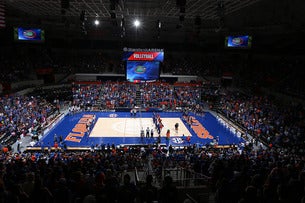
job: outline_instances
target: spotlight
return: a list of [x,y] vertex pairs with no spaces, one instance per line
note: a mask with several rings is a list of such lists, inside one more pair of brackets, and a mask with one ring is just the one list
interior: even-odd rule
[[159,21],[158,19],[157,24],[158,29],[161,29],[162,24],[160,20]]
[[135,28],[136,27],[140,26],[140,21],[139,20],[135,20],[134,23]]
[[125,21],[123,17],[121,20],[120,27],[124,27],[125,25]]
[[95,25],[98,26],[100,22],[99,21],[97,18],[94,22]]

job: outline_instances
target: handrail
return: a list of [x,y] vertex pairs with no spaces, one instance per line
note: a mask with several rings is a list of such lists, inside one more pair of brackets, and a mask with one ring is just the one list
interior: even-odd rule
[[136,184],[140,183],[139,182],[139,177],[137,167],[135,167],[135,176]]
[[[217,114],[221,116],[222,119],[224,119],[234,125],[236,126],[232,126],[236,128],[238,127],[240,131],[244,133],[246,136],[246,131],[247,133],[247,134],[251,136],[250,138],[251,138],[255,137],[253,133],[252,132],[247,130],[246,128],[236,121],[232,120],[234,119],[229,118],[226,116],[225,116],[223,112],[219,110],[217,110]],[[265,139],[260,139],[260,142],[266,146],[268,145],[268,144]],[[249,139],[249,138],[248,136],[247,139]]]
[[245,133],[247,130],[246,128],[237,122],[233,120],[230,118],[226,117],[222,111],[217,110],[217,112],[218,116],[219,116],[223,119],[224,119],[228,122],[229,120],[230,124],[231,124],[235,125],[233,127],[237,128],[237,129],[245,134]]
[[[178,167],[180,168],[167,168],[169,169],[163,168],[162,171],[162,179],[163,181],[166,174],[168,174],[172,176],[173,180],[181,185],[185,186],[189,186],[192,184],[199,186],[197,185],[209,185],[211,178],[211,177],[204,175],[204,174],[189,170],[182,167]],[[174,172],[175,174],[172,173]]]
[[189,170],[191,169],[181,168],[184,169],[186,171],[187,171],[196,175],[201,176],[201,177],[207,179],[205,180],[209,180],[212,178],[204,174],[197,172]]
[[189,199],[194,203],[198,203],[192,196],[187,193],[186,194],[186,195],[188,198]]

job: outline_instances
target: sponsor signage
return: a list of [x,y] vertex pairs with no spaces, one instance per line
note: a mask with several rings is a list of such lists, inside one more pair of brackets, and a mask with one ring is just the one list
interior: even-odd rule
[[128,61],[163,61],[164,59],[164,52],[158,52],[140,51],[136,51],[132,52],[124,52],[123,56],[123,60]]

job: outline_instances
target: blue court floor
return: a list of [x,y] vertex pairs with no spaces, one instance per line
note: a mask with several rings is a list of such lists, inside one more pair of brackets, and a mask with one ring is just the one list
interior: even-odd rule
[[[100,118],[107,118],[111,119],[116,118],[130,118],[130,112],[81,112],[73,115],[66,115],[56,126],[43,136],[40,142],[36,144],[36,146],[40,145],[47,146],[54,146],[54,135],[56,134],[57,139],[62,136],[64,144],[69,147],[87,147],[111,144],[117,145],[140,145],[153,144],[158,141],[157,132],[153,138],[147,138],[141,139],[140,135],[130,136],[124,136],[122,132],[122,137],[118,136],[112,137],[111,135],[107,135],[99,137],[90,137],[90,134],[86,133],[82,137],[78,136],[75,136],[75,130],[82,119],[88,115],[96,115],[96,121]],[[165,136],[161,137],[161,141],[160,144],[171,145],[175,147],[182,146],[186,146],[192,144],[196,144],[200,146],[211,144],[214,140],[218,139],[218,145],[227,145],[238,144],[245,141],[233,133],[221,123],[211,114],[207,112],[204,116],[197,116],[192,114],[201,124],[214,138],[212,139],[199,138],[192,128],[186,123],[182,117],[182,113],[178,112],[171,113],[167,112],[160,112],[159,115],[163,118],[176,118],[181,120],[192,136],[189,143],[186,141],[186,137],[172,135],[168,141]],[[150,118],[152,122],[152,112],[142,112],[140,116],[139,112],[136,118]],[[91,131],[94,127],[92,125]],[[105,128],[105,132],[108,132]],[[104,127],[108,128],[108,126]]]

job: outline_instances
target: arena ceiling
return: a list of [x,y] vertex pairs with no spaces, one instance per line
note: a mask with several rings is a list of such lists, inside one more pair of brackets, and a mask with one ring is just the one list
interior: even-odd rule
[[[196,38],[200,40],[206,41],[207,37],[216,36],[220,33],[243,33],[247,34],[260,33],[268,34],[272,35],[286,32],[299,31],[304,32],[304,26],[305,22],[302,8],[305,8],[304,1],[300,0],[293,0],[289,1],[285,0],[68,0],[6,0],[7,8],[8,22],[13,26],[39,26],[51,30],[49,34],[55,34],[60,30],[65,30],[68,35],[72,31],[76,34],[75,30],[80,31],[81,17],[82,13],[85,12],[86,28],[89,34],[95,33],[92,36],[100,38],[116,38],[122,36],[122,19],[124,19],[124,36],[134,39],[136,35],[139,39],[152,39],[157,37],[166,41],[177,40],[184,40],[187,38]],[[137,18],[140,20],[143,26],[137,30],[132,27],[133,20]],[[98,28],[92,24],[95,19],[99,19],[101,22]],[[162,26],[159,30],[157,22],[161,22]],[[64,5],[68,1],[68,5]]]
[[[98,16],[104,18],[110,18],[113,11],[110,5],[115,4],[115,12],[117,16],[134,17],[161,17],[176,18],[180,16],[180,7],[184,5],[184,1],[168,0],[113,0],[69,0],[69,1],[66,11],[66,16],[79,16],[81,11],[85,10],[88,17],[94,17]],[[260,0],[186,0],[185,5],[186,10],[185,15],[186,18],[192,18],[199,16],[205,19],[217,19],[219,16],[219,4],[223,4],[225,8],[225,14],[229,14],[256,3]],[[62,7],[61,0],[9,0],[8,5],[19,10],[21,12],[41,16],[62,16]],[[67,2],[68,0],[62,0]]]

